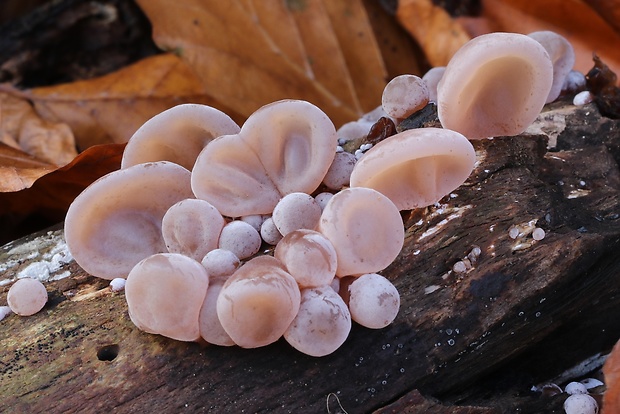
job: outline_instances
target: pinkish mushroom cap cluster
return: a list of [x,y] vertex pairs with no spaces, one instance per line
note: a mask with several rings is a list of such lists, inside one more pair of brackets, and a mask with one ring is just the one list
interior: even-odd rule
[[[340,347],[348,336],[353,321],[374,330],[389,325],[397,316],[400,300],[396,287],[380,273],[398,257],[404,242],[404,227],[399,211],[432,205],[465,182],[477,160],[470,139],[522,131],[539,111],[550,93],[554,67],[545,48],[531,36],[496,34],[504,52],[483,36],[470,42],[432,82],[408,75],[388,83],[383,98],[383,108],[348,126],[351,134],[358,134],[386,113],[398,122],[436,98],[443,128],[412,129],[392,136],[355,154],[342,151],[334,124],[319,108],[305,101],[283,100],[259,108],[240,128],[225,113],[200,105],[179,105],[147,121],[128,142],[121,169],[99,179],[78,196],[68,211],[65,223],[66,241],[76,262],[92,275],[107,279],[127,278],[125,293],[132,321],[142,330],[184,341],[202,340],[217,345],[251,348],[268,345],[282,337],[298,350],[312,356],[328,355]],[[483,51],[476,68],[470,51]],[[509,81],[497,72],[508,71]],[[339,288],[342,277],[348,281]]]

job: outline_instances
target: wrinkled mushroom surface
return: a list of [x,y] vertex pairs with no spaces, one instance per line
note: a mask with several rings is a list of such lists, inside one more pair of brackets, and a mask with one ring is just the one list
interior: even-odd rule
[[209,276],[203,266],[198,262],[184,255],[172,253],[161,253],[148,257],[137,264],[128,275],[125,289],[125,293],[131,320],[138,328],[149,333],[158,334],[181,341],[195,341],[200,337],[199,316],[209,285]]
[[84,270],[93,275],[104,279],[125,278],[134,265],[150,255],[167,251],[162,234],[161,224],[164,214],[171,206],[179,201],[193,197],[190,185],[190,171],[174,163],[162,161],[142,164],[113,172],[97,180],[84,190],[73,202],[69,208],[65,220],[65,238],[70,251],[76,261]]
[[331,241],[337,253],[337,276],[355,275],[380,271],[388,266],[399,254],[404,242],[404,228],[399,211],[392,201],[378,191],[369,188],[357,187],[343,190],[332,197],[324,209],[319,222],[318,231]]
[[351,329],[351,316],[349,310],[341,297],[328,285],[314,288],[302,289],[301,294],[301,305],[297,315],[284,334],[285,340],[296,349],[308,355],[319,357],[333,353],[344,343]]
[[437,93],[438,115],[443,127],[462,133],[469,139],[477,139],[495,136],[509,136],[521,133],[529,126],[540,112],[549,94],[553,79],[553,66],[548,54],[539,42],[525,35],[512,33],[492,33],[476,37],[461,47],[450,60],[438,85]]
[[387,196],[401,211],[431,205],[461,185],[471,173],[476,160],[475,151],[472,145],[463,135],[450,130],[439,128],[421,128],[403,131],[384,140],[373,147],[358,161],[351,175],[351,186],[372,188]]
[[253,348],[267,345],[276,341],[282,336],[298,312],[300,304],[300,290],[294,278],[286,272],[282,264],[275,258],[268,256],[260,256],[249,261],[237,270],[225,283],[218,297],[216,307],[219,320],[226,332],[237,345],[246,348]]
[[182,104],[162,112],[145,122],[134,134],[129,140],[123,154],[120,168],[125,168],[142,163],[168,160],[191,170],[199,153],[210,141],[219,136],[238,133],[240,128],[228,115],[210,106],[198,104]]
[[319,185],[332,162],[337,144],[335,128],[330,119],[317,107],[308,102],[296,100],[284,100],[269,104],[259,109],[248,118],[238,134],[223,136],[211,142],[199,155],[192,173],[192,187],[197,197],[209,201],[225,216],[234,217],[256,214],[270,214],[281,197],[292,192],[312,193]]

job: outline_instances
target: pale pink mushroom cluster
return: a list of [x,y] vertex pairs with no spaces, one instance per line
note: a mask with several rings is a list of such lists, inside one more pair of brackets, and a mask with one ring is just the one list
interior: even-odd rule
[[[150,119],[129,141],[121,169],[99,179],[78,196],[68,211],[65,223],[66,240],[75,260],[88,272],[104,279],[126,278],[125,293],[132,322],[142,330],[184,341],[203,340],[216,345],[251,348],[268,345],[282,337],[298,350],[312,356],[324,356],[338,349],[348,336],[353,321],[370,328],[384,328],[396,318],[400,303],[399,293],[389,280],[378,274],[394,261],[404,244],[404,227],[399,210],[431,205],[461,184],[471,172],[475,158],[472,145],[457,132],[439,129],[413,130],[389,138],[368,150],[360,163],[353,154],[339,150],[336,130],[330,119],[317,107],[305,101],[287,100],[269,104],[252,114],[241,128],[220,111],[198,105],[180,105]],[[342,277],[355,277],[355,282],[339,285]],[[262,249],[274,255],[258,254]]]
[[563,91],[574,92],[577,73],[572,70],[575,60],[575,55],[571,44],[563,37],[551,31],[540,31],[526,35],[511,33],[492,33],[479,36],[468,42],[456,52],[447,65],[430,69],[421,79],[412,75],[402,75],[395,78],[387,85],[382,98],[382,108],[397,124],[404,118],[419,110],[423,102],[431,101],[436,103],[439,119],[444,128],[456,131],[471,139],[478,139],[496,136],[508,136],[520,134],[534,121],[545,104],[556,100]]

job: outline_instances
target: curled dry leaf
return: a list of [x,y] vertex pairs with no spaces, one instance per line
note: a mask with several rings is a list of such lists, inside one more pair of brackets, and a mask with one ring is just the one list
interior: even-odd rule
[[21,152],[0,143],[0,182],[2,186],[0,192],[0,244],[23,234],[23,232],[15,233],[20,220],[34,214],[39,218],[44,220],[43,227],[54,224],[62,220],[71,202],[80,192],[99,177],[119,168],[124,144],[111,144],[94,146],[81,153],[70,163],[60,168],[24,156]]
[[137,129],[141,125],[149,118],[175,105],[188,102],[201,103],[219,108],[238,120],[240,116],[211,97],[203,85],[193,72],[183,61],[173,54],[164,54],[147,58],[113,73],[98,78],[53,86],[36,88],[24,93],[34,104],[36,110],[44,118],[50,121],[62,121],[69,125],[75,136],[78,148],[83,150],[93,145],[111,143],[125,143]]
[[215,99],[247,116],[263,105],[281,99],[291,98],[308,100],[323,109],[337,125],[357,118],[364,112],[372,109],[379,103],[386,76],[385,66],[361,0],[348,1],[346,7],[326,0],[288,2],[272,0],[266,1],[248,0],[229,2],[190,0],[171,2],[163,0],[142,0],[138,2],[153,24],[155,41],[163,49],[176,51],[193,68]]
[[575,68],[584,73],[590,69],[592,55],[594,51],[617,73],[620,69],[620,31],[607,21],[613,13],[620,14],[620,6],[618,1],[601,1],[591,0],[584,2],[576,1],[552,0],[541,2],[526,0],[482,0],[482,14],[477,17],[463,17],[451,18],[447,12],[434,4],[431,0],[405,0],[399,2],[397,16],[402,24],[421,45],[433,66],[443,66],[460,46],[472,37],[491,32],[511,32],[527,34],[535,31],[546,30],[553,30],[569,40],[575,49],[576,57]]
[[[0,167],[4,172],[14,168],[15,176],[27,179],[21,184],[17,181],[8,180],[6,174],[0,185],[0,191],[15,191],[30,185],[29,179],[38,178],[36,171],[40,171],[44,174],[51,168],[69,163],[77,154],[73,134],[69,127],[64,123],[45,120],[38,116],[29,102],[25,99],[7,92],[0,92],[0,142],[18,151],[10,151],[5,148],[0,149]],[[20,169],[25,174],[19,173]]]

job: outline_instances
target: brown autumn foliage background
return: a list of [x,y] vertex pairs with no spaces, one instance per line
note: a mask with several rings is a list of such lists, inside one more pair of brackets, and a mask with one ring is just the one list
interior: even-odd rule
[[[444,65],[461,45],[474,36],[493,31],[528,33],[539,30],[553,30],[565,36],[576,47],[576,69],[586,73],[592,66],[592,52],[597,53],[616,73],[620,72],[620,0],[472,0],[468,1],[414,0],[387,1],[371,0],[236,0],[232,1],[202,0],[135,0],[152,26],[154,42],[161,51],[101,76],[28,89],[19,87],[17,81],[0,84],[0,244],[33,229],[26,224],[32,216],[43,217],[45,225],[61,221],[70,202],[82,189],[101,175],[118,168],[123,145],[140,125],[155,114],[180,103],[193,102],[208,104],[223,110],[239,123],[262,105],[283,98],[305,99],[321,107],[338,126],[355,119],[379,105],[383,87],[392,77],[404,73],[423,74],[429,67]],[[20,7],[24,9],[45,3],[41,0],[19,1],[4,1],[0,8],[0,17],[18,16]],[[620,385],[614,380],[607,397],[609,401],[617,398]],[[107,19],[117,18],[112,10],[108,10]],[[2,69],[11,64],[10,60],[0,63]]]

